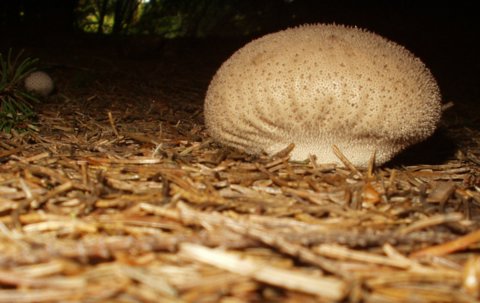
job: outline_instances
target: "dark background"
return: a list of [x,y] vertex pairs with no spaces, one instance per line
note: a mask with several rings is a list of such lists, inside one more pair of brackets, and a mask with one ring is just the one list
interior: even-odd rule
[[[72,47],[72,43],[85,49],[104,43],[114,43],[116,50],[139,46],[139,40],[132,37],[142,36],[145,49],[135,53],[135,59],[164,60],[160,41],[195,41],[192,45],[201,41],[210,41],[202,46],[211,48],[198,53],[215,53],[218,49],[218,60],[214,62],[213,70],[231,53],[239,46],[251,39],[276,30],[305,23],[340,23],[366,28],[404,45],[422,59],[430,68],[440,84],[444,101],[453,101],[457,107],[467,106],[476,109],[464,111],[474,119],[480,95],[479,82],[480,65],[478,12],[474,7],[474,1],[425,2],[421,1],[375,1],[253,0],[199,0],[195,1],[173,0],[156,0],[149,3],[150,10],[135,21],[129,13],[128,4],[139,2],[127,0],[120,1],[42,0],[1,0],[0,5],[0,50],[4,51],[8,48],[27,48],[47,44],[61,52],[63,47]],[[82,19],[88,10],[87,3],[100,5],[108,2],[117,22],[107,34],[102,28],[93,33],[82,32]],[[164,20],[183,15],[183,22],[173,35]],[[190,48],[190,43],[183,43],[184,48]],[[92,36],[104,38],[92,40]],[[221,41],[229,41],[228,47]],[[145,39],[155,43],[144,43]]]

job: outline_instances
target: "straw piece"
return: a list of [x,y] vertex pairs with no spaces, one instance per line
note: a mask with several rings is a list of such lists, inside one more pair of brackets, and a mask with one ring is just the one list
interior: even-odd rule
[[340,280],[328,277],[313,276],[296,271],[279,268],[260,262],[244,258],[235,254],[216,249],[210,249],[203,246],[187,243],[181,245],[180,252],[187,257],[245,276],[253,278],[259,281],[280,287],[312,294],[326,299],[335,300],[340,300],[345,297],[347,288],[344,282]]

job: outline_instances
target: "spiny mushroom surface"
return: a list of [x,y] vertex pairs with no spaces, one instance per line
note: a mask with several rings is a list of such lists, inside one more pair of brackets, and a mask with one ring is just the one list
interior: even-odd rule
[[423,140],[433,133],[441,115],[441,99],[438,85],[430,72],[423,63],[405,48],[376,34],[357,28],[335,25],[316,24],[297,27],[264,36],[249,43],[232,55],[220,68],[210,83],[206,96],[204,110],[206,127],[212,137],[223,144],[242,149],[251,154],[265,153],[275,154],[293,142],[296,146],[291,153],[291,160],[306,160],[310,154],[315,155],[320,162],[341,163],[331,149],[335,144],[354,165],[365,167],[374,151],[376,151],[376,164],[382,164],[408,146]]
[[47,73],[40,71],[35,71],[26,77],[24,84],[27,91],[32,92],[45,97],[52,93],[54,89],[54,84],[52,79]]

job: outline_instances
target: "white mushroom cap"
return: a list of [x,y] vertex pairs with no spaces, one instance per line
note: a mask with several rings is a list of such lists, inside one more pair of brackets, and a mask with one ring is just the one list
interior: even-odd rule
[[332,150],[332,145],[336,145],[354,165],[364,167],[375,150],[376,164],[383,164],[403,149],[428,137],[434,132],[441,115],[441,98],[438,86],[431,73],[420,60],[403,47],[380,36],[361,29],[336,25],[317,24],[293,28],[264,36],[249,43],[231,56],[219,69],[210,84],[206,95],[204,112],[207,129],[213,138],[224,144],[242,149],[249,153],[256,154],[264,151],[272,155],[294,142],[295,146],[291,154],[291,160],[303,160],[313,153],[320,162],[341,163]]
[[54,88],[54,84],[52,79],[47,73],[40,71],[35,71],[25,78],[24,84],[27,91],[35,93],[42,96],[47,96],[51,94]]

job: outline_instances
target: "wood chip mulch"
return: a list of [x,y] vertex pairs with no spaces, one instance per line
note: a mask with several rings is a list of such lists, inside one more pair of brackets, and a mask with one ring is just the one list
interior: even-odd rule
[[472,149],[459,150],[452,159],[440,164],[357,169],[344,160],[346,168],[309,161],[298,163],[288,161],[288,150],[274,157],[254,157],[223,148],[209,138],[203,125],[201,105],[173,104],[149,108],[119,107],[93,109],[84,102],[66,101],[60,105],[44,107],[40,113],[40,132],[0,134],[0,302],[454,302],[477,302],[480,298],[480,160]]

